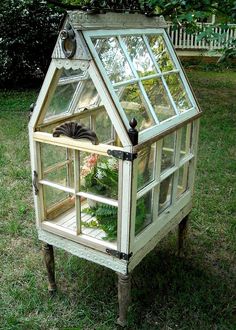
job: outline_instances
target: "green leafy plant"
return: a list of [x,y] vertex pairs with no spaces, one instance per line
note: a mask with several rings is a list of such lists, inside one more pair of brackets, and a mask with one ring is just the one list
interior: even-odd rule
[[[93,154],[92,154],[84,159],[84,164],[81,171],[82,179],[82,190],[95,194],[117,199],[118,195],[118,165],[116,160],[110,159]],[[117,221],[118,211],[117,207],[98,202],[96,202],[87,208],[83,209],[83,212],[89,214],[96,219],[88,223],[83,221],[83,226],[91,228],[101,228],[106,234],[105,240],[114,241],[117,237]],[[142,197],[137,202],[136,220],[135,227],[135,232],[137,233],[141,230],[146,219],[145,201]],[[89,200],[87,204],[91,204]]]

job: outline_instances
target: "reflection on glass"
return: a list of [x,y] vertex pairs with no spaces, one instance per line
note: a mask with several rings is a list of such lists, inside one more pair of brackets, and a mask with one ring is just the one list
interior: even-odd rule
[[75,112],[79,112],[82,110],[100,106],[101,100],[95,87],[93,82],[90,77],[89,79],[81,81],[78,86],[77,93],[77,97],[78,101],[77,103]]
[[166,72],[175,69],[175,67],[170,55],[167,49],[167,47],[163,38],[161,35],[152,35],[147,37],[152,51],[159,67],[162,72]]
[[178,186],[177,187],[177,198],[181,197],[182,194],[187,190],[188,186],[188,181],[189,165],[189,161],[179,168]]
[[62,166],[63,165],[58,165],[58,167],[51,171],[48,168],[48,170],[44,172],[44,179],[58,184],[67,187],[74,188],[74,176],[73,163],[71,160],[71,162]]
[[167,83],[169,89],[173,99],[179,111],[182,112],[189,110],[192,106],[192,105],[185,89],[181,80],[179,76],[179,74],[171,74],[164,77]]
[[48,186],[43,186],[43,196],[46,209],[46,218],[48,219],[52,219],[74,206],[74,196],[72,196],[68,193]]
[[78,82],[73,82],[75,83],[69,83],[61,85],[58,85],[55,91],[53,96],[46,113],[45,118],[46,119],[50,118],[50,117],[58,115],[67,113],[69,111],[69,107],[71,103],[74,94],[77,87]]
[[174,165],[175,147],[176,134],[175,132],[173,133],[168,135],[163,138],[162,154],[161,163],[161,170],[162,172],[171,167]]
[[175,115],[175,112],[173,107],[170,102],[169,98],[160,78],[153,78],[155,79],[145,80],[142,83],[148,96],[157,116],[159,121],[162,121],[171,117]]
[[137,200],[136,208],[136,212],[135,231],[135,235],[139,234],[142,230],[148,226],[152,221],[153,202],[152,197],[152,191],[150,191]]
[[139,76],[145,76],[156,73],[156,71],[153,63],[142,37],[140,36],[128,36],[122,39],[125,41],[125,42],[129,55],[130,56],[134,66]]
[[94,238],[99,239],[111,241],[115,241],[117,238],[117,217],[118,211],[116,207],[112,206],[102,203],[87,199],[83,199],[81,202],[81,214],[82,226],[81,230],[83,234],[94,237]]
[[71,68],[69,69],[62,68],[61,78],[69,78],[69,80],[72,76],[73,78],[78,76],[78,79],[80,79],[84,77],[87,73],[87,71],[82,71],[81,69],[77,69],[75,70]]
[[55,163],[60,163],[66,160],[67,158],[67,149],[62,147],[42,143],[41,145],[40,143],[41,155],[41,159],[43,171],[47,170],[47,168],[51,166],[57,164]]
[[109,37],[111,38],[106,38],[92,39],[96,50],[103,65],[112,83],[115,83],[133,78],[133,75],[131,69],[119,44],[118,40],[114,37]]
[[172,199],[172,192],[173,178],[173,174],[165,179],[160,183],[159,204],[159,214],[165,210],[165,209],[171,205]]
[[138,84],[130,84],[132,85],[125,86],[119,87],[121,88],[116,88],[115,90],[118,95],[121,105],[125,112],[128,120],[129,122],[134,116],[136,119],[138,124],[137,127],[140,131],[145,129],[153,125],[154,121],[143,99],[143,96],[139,88]]
[[97,136],[100,143],[103,143],[112,139],[112,124],[110,119],[108,115],[104,109],[104,111],[100,110],[96,116],[95,119],[95,127],[94,131],[95,131]]
[[188,124],[181,128],[181,147],[180,156],[180,160],[182,159],[189,154],[190,150],[190,146],[191,130],[191,124]]
[[84,192],[88,192],[97,195],[107,197],[113,199],[118,199],[118,163],[117,159],[99,155],[94,153],[93,154],[82,152],[80,154],[80,190]]
[[154,161],[156,145],[152,144],[151,146],[148,146],[142,149],[138,154],[138,190],[140,190],[154,180],[154,170],[155,166]]

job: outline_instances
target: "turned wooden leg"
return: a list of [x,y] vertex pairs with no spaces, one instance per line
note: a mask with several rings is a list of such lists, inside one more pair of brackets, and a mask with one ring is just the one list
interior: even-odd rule
[[43,243],[42,248],[44,260],[44,262],[46,266],[48,277],[48,289],[49,293],[53,293],[56,291],[55,274],[55,270],[54,255],[53,246],[46,243]]
[[118,291],[119,311],[119,316],[117,320],[117,324],[123,327],[125,327],[127,324],[127,318],[128,308],[130,303],[131,297],[130,293],[131,289],[131,284],[130,275],[125,275],[118,273]]
[[188,229],[188,215],[179,223],[178,232],[178,256],[180,256],[180,257],[184,255],[185,242],[186,240]]

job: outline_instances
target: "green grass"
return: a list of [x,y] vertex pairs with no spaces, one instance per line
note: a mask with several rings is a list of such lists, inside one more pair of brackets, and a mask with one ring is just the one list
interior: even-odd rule
[[[198,165],[195,188],[194,207],[191,213],[191,224],[185,258],[176,258],[176,234],[170,234],[138,265],[133,274],[132,283],[132,302],[129,315],[129,328],[138,330],[151,329],[193,329],[236,330],[236,191],[236,143],[236,73],[228,72],[224,73],[191,71],[188,75],[204,112],[201,122]],[[70,255],[61,250],[56,250],[56,273],[59,293],[53,298],[48,298],[46,272],[42,262],[41,254],[34,223],[27,130],[28,115],[27,111],[30,104],[35,101],[36,91],[14,92],[0,92],[0,254],[1,258],[0,289],[0,329],[82,329],[111,330],[116,329],[117,303],[116,274],[105,268]]]

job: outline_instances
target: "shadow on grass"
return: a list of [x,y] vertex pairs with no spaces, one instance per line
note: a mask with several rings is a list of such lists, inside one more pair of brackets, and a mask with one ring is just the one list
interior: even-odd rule
[[132,283],[133,287],[132,292],[133,302],[130,315],[130,324],[132,329],[208,329],[235,329],[236,322],[235,289],[235,284],[230,283],[230,279],[224,278],[207,264],[202,255],[191,257],[191,251],[188,257],[184,258],[179,258],[169,249],[156,249],[148,255],[134,271]]

